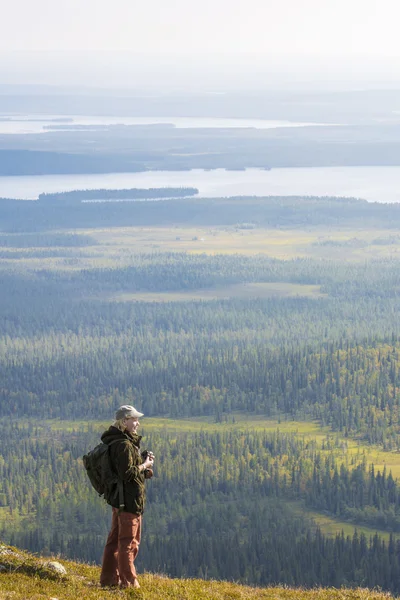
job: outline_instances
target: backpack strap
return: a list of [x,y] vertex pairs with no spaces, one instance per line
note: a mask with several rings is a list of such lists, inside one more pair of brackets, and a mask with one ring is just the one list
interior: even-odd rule
[[123,511],[125,507],[124,500],[123,486],[123,482],[120,478],[118,481],[118,486],[119,502],[119,506],[118,513],[122,512]]
[[[118,513],[122,512],[124,510],[125,506],[124,500],[123,483],[122,478],[121,480],[118,476],[118,486],[119,506]],[[124,442],[124,440],[116,439],[118,440],[114,440],[107,445],[110,446],[115,443],[120,442]]]

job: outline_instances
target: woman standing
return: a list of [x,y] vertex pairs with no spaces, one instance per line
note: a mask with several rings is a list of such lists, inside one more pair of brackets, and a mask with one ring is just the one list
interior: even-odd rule
[[136,433],[140,424],[138,419],[144,415],[137,411],[132,405],[122,405],[115,414],[115,422],[105,431],[101,437],[102,442],[109,445],[110,462],[123,484],[123,500],[124,508],[121,510],[118,496],[112,504],[112,521],[110,530],[103,554],[102,567],[100,581],[101,586],[140,587],[134,563],[136,557],[138,553],[141,536],[141,524],[145,501],[145,479],[151,477],[154,458],[153,452],[140,453],[140,445],[141,437]]

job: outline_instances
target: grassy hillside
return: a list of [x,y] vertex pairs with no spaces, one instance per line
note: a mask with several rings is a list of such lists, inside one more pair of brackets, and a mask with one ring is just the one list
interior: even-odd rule
[[311,590],[284,588],[280,587],[254,588],[233,583],[195,579],[170,579],[163,576],[146,573],[140,577],[141,589],[124,591],[107,590],[101,589],[98,583],[99,577],[99,568],[84,564],[55,559],[63,565],[67,571],[66,575],[58,575],[47,565],[51,559],[37,557],[12,547],[0,544],[0,600],[8,600],[71,599],[82,598],[90,600],[104,600],[108,598],[136,598],[146,600],[214,600],[254,600],[258,599],[313,600],[332,600],[336,599],[347,600],[380,600],[394,598],[391,594],[374,592],[364,589],[315,589]]

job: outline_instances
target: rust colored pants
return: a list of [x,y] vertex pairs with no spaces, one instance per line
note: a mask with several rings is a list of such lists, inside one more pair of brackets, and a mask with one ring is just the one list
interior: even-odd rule
[[120,585],[123,587],[128,587],[132,585],[137,577],[134,561],[138,553],[141,536],[141,526],[142,516],[126,512],[122,512],[118,515],[118,509],[112,507],[112,518],[111,527],[104,550],[102,562],[102,568],[100,578],[100,584],[103,586],[113,586]]

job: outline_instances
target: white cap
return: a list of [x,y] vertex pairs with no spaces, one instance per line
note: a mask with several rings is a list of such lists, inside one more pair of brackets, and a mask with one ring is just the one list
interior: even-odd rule
[[143,413],[138,412],[133,406],[129,405],[121,405],[115,414],[115,419],[116,421],[126,418],[124,419],[131,418],[138,418],[143,416]]

